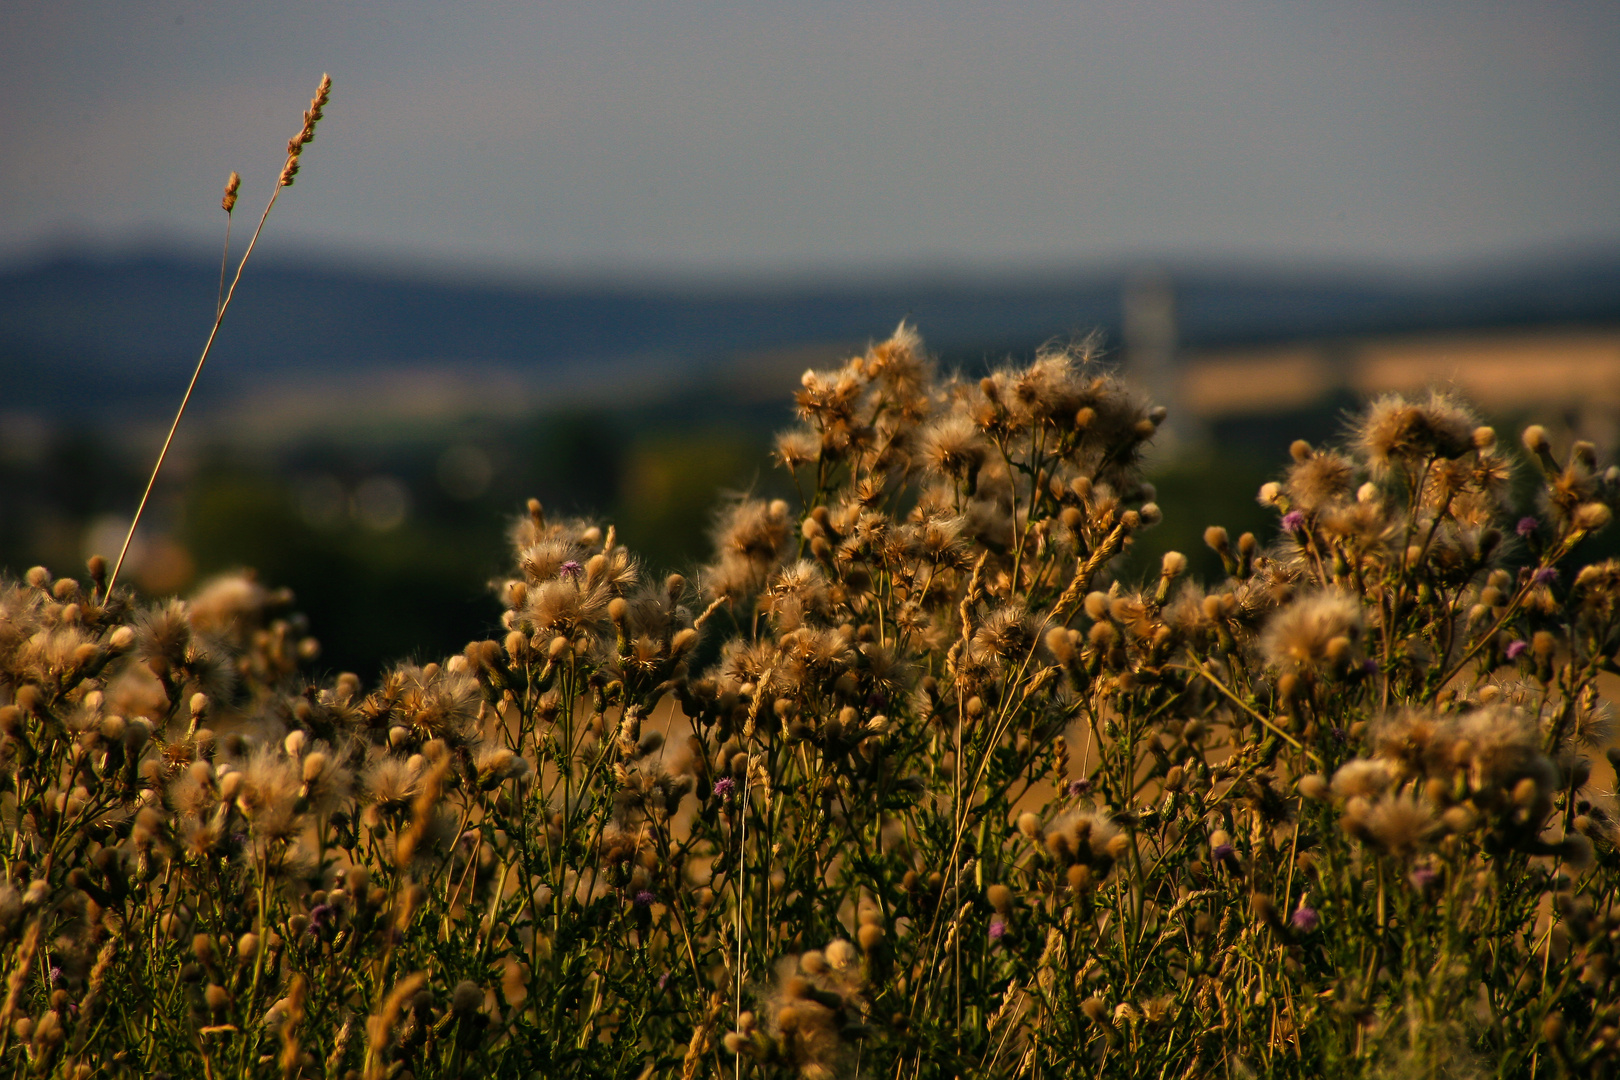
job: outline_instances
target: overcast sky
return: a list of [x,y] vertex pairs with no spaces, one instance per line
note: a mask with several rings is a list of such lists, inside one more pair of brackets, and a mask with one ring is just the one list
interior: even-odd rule
[[333,102],[300,177],[267,228],[267,249],[558,272],[861,270],[906,267],[1031,267],[1161,257],[1285,259],[1430,266],[1620,243],[1620,3],[1196,0],[845,3],[840,0],[496,2],[225,0],[9,0],[0,7],[0,258],[11,262],[65,245],[217,242],[219,188],[231,168],[244,174],[243,211],[260,209],[320,73],[334,76]]

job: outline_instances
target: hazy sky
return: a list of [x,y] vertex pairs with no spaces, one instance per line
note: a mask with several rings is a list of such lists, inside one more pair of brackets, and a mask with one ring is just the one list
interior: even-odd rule
[[321,71],[335,77],[333,101],[301,176],[266,229],[270,251],[307,249],[562,272],[1034,266],[1156,256],[1302,258],[1426,265],[1620,242],[1620,3],[1196,0],[845,3],[840,0],[498,2],[224,0],[9,0],[0,6],[0,260],[76,243],[217,242],[219,188],[232,167],[245,176],[242,210],[257,215]]

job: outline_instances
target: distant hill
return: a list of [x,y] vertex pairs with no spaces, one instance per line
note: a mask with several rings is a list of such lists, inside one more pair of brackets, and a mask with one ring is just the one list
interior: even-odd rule
[[[902,316],[917,322],[932,347],[963,363],[1098,329],[1117,344],[1126,272],[1103,270],[1018,277],[1004,275],[895,278],[868,282],[763,282],[757,285],[496,285],[319,264],[269,261],[249,267],[201,390],[200,404],[336,377],[360,381],[381,370],[497,372],[507,385],[554,386],[585,370],[693,372],[742,356],[861,341],[886,333]],[[0,271],[0,411],[58,417],[173,401],[207,332],[217,287],[218,263],[175,255],[105,257],[63,255]],[[1620,322],[1620,252],[1430,278],[1201,266],[1167,270],[1175,289],[1181,341],[1191,347],[1344,334],[1443,328]]]

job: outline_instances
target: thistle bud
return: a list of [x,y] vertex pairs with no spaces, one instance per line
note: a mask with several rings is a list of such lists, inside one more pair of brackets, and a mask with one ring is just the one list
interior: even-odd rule
[[483,990],[472,980],[462,980],[455,986],[451,996],[451,1013],[457,1016],[468,1016],[482,1007],[485,997]]
[[824,951],[825,958],[835,969],[842,970],[848,969],[856,963],[858,956],[852,944],[846,940],[840,939],[829,944]]
[[1585,836],[1578,833],[1569,833],[1558,844],[1559,855],[1570,870],[1578,873],[1591,865],[1594,855],[1594,849],[1591,841]]
[[1608,506],[1599,502],[1587,502],[1578,506],[1573,513],[1573,522],[1576,528],[1585,532],[1597,532],[1609,524],[1613,516],[1612,512]]
[[513,630],[507,634],[504,640],[504,646],[505,650],[515,664],[525,663],[530,653],[528,637],[521,630]]

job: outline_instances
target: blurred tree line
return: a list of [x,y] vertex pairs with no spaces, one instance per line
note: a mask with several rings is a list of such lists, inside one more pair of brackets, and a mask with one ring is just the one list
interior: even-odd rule
[[[772,434],[791,423],[791,380],[774,398],[718,382],[696,383],[682,395],[653,403],[557,411],[518,422],[484,420],[399,428],[390,436],[348,440],[334,435],[262,451],[191,435],[187,466],[168,477],[143,523],[133,583],[152,593],[186,592],[213,574],[249,566],[269,585],[290,588],[323,648],[323,664],[370,678],[385,664],[403,657],[436,658],[497,630],[489,583],[507,564],[505,527],[531,496],[553,513],[594,517],[617,526],[619,537],[654,570],[690,572],[709,555],[708,526],[726,492],[797,498],[790,483],[769,461]],[[0,448],[0,566],[14,575],[39,562],[58,574],[78,572],[91,549],[113,558],[149,467],[92,431],[12,432]],[[1125,578],[1155,574],[1164,550],[1185,552],[1200,577],[1219,576],[1219,561],[1201,540],[1210,523],[1271,540],[1275,517],[1254,500],[1259,486],[1283,470],[1291,439],[1308,430],[1317,444],[1338,440],[1350,401],[1333,400],[1304,413],[1222,421],[1202,443],[1167,453],[1149,468],[1166,516],[1123,561]],[[965,372],[984,366],[981,360],[946,357]]]

